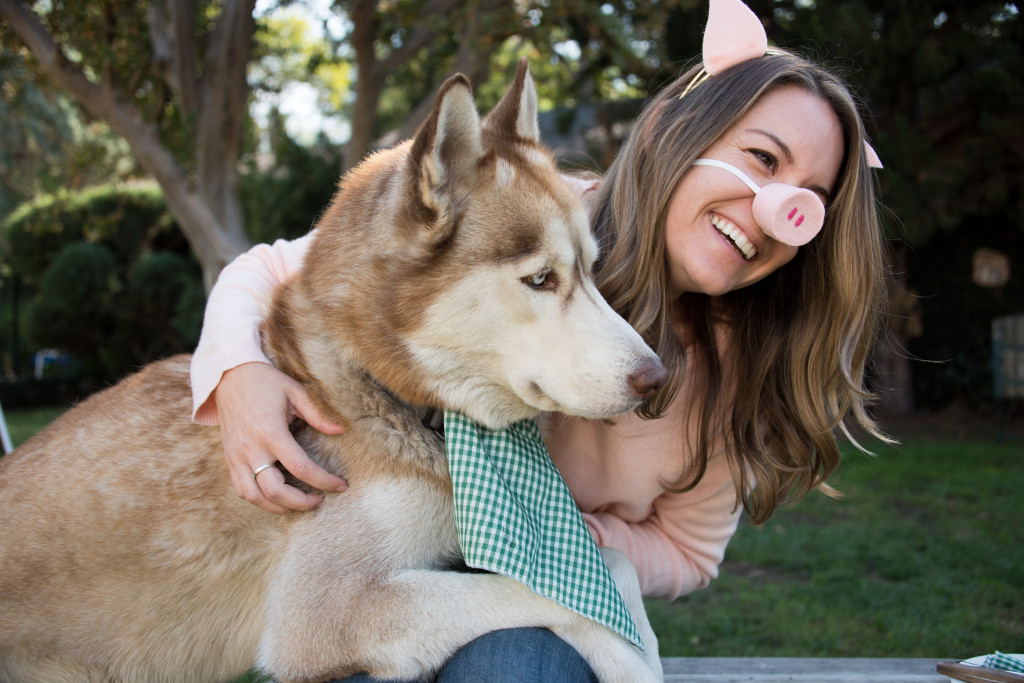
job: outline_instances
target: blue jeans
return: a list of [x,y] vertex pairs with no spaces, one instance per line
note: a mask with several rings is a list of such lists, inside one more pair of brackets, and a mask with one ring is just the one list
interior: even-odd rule
[[[435,683],[597,683],[597,678],[587,663],[571,646],[548,630],[541,628],[515,628],[488,633],[469,643],[456,652],[438,674]],[[359,674],[333,683],[385,683],[365,674]],[[389,681],[388,683],[410,683],[414,682]]]

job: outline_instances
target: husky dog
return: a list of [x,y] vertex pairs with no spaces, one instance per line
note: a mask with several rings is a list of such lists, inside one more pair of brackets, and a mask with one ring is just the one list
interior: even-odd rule
[[233,495],[217,429],[189,421],[188,356],[157,362],[76,407],[0,462],[0,679],[7,681],[199,681],[232,679],[255,664],[281,681],[319,681],[363,671],[384,679],[428,678],[461,646],[492,629],[545,626],[577,648],[603,681],[653,682],[662,679],[655,639],[645,616],[635,573],[621,554],[604,554],[647,647],[646,655],[610,630],[533,593],[524,584],[496,574],[458,571],[461,563],[444,444],[415,414],[420,407],[452,408],[493,429],[552,410],[598,420],[632,410],[664,380],[665,369],[637,333],[602,300],[589,275],[597,253],[584,210],[539,142],[534,85],[523,60],[508,94],[482,122],[476,111],[468,80],[458,74],[442,85],[432,114],[412,140],[371,157],[346,177],[322,220],[301,273],[279,291],[264,331],[264,347],[276,365],[305,384],[325,415],[346,426],[343,436],[328,436],[301,425],[295,435],[314,460],[347,478],[350,487],[311,512],[273,516]]

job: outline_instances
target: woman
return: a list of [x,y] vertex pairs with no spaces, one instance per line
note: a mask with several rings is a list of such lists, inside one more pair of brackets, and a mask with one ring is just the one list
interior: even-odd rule
[[[784,501],[820,487],[840,463],[836,435],[855,426],[882,437],[864,409],[871,396],[863,386],[866,361],[880,321],[886,271],[862,121],[848,89],[830,73],[789,52],[772,49],[717,67],[709,78],[699,65],[680,76],[649,103],[615,162],[600,182],[566,179],[585,197],[603,252],[595,273],[603,294],[661,356],[672,378],[638,413],[601,423],[551,414],[543,419],[545,442],[598,544],[621,549],[636,566],[645,595],[674,598],[706,585],[716,574],[742,505],[756,522],[764,520]],[[258,308],[301,262],[309,238],[255,249],[227,268],[211,296],[202,340],[192,367],[197,420],[221,425],[236,491],[248,500],[274,512],[313,507],[321,499],[286,486],[275,467],[252,474],[274,459],[319,490],[343,490],[344,482],[313,465],[287,433],[287,423],[297,415],[323,431],[339,431],[318,416],[299,386],[266,364],[258,350]],[[587,665],[550,633],[526,630],[488,634],[458,653],[438,680],[482,680],[472,667],[483,666],[492,680],[591,680]],[[782,242],[765,220],[755,220],[754,188],[776,183],[810,190],[827,208],[821,231],[802,247]],[[510,667],[505,648],[514,648],[516,667]],[[238,325],[248,330],[239,341]]]

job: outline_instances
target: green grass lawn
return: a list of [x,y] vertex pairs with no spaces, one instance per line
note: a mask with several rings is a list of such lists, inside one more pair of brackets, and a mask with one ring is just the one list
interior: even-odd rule
[[[996,444],[988,437],[940,437],[919,435],[896,447],[880,448],[875,458],[851,452],[832,482],[845,494],[839,502],[816,493],[757,527],[744,522],[731,544],[719,578],[709,588],[671,603],[652,600],[647,605],[664,656],[819,656],[963,658],[995,651],[1024,652],[1024,441]],[[7,413],[12,439],[18,444],[62,412],[55,409]]]
[[5,415],[12,443],[16,448],[32,435],[46,426],[64,412],[67,408],[61,407],[47,407],[27,410],[5,411]]
[[760,527],[743,523],[730,546],[719,578],[706,589],[671,603],[648,601],[648,608],[664,656],[748,656],[967,657],[996,651],[1024,652],[1024,445],[916,440],[897,447],[880,449],[877,457],[849,454],[833,483],[846,495],[838,502],[816,493],[791,508],[782,510]]

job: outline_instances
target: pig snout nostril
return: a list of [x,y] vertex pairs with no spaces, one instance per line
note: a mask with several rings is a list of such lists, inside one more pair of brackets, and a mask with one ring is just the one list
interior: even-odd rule
[[637,396],[644,399],[650,398],[664,383],[668,374],[666,369],[660,361],[655,361],[651,362],[646,362],[629,376],[629,382],[630,386]]

